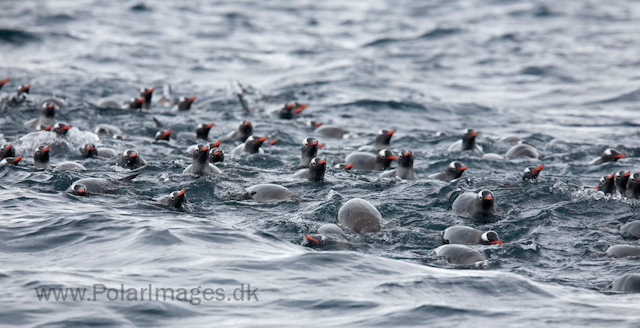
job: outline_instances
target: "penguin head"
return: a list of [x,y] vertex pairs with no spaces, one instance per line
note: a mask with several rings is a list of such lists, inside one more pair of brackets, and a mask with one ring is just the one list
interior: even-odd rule
[[208,144],[198,144],[196,148],[196,150],[193,154],[193,159],[196,159],[202,162],[206,161],[208,157],[208,153],[210,148]]
[[110,128],[109,130],[106,126],[101,126],[103,125],[96,127],[95,132],[96,134],[100,135],[104,135],[111,134]]
[[395,155],[394,155],[392,151],[388,149],[384,149],[379,151],[377,156],[376,157],[376,161],[383,164],[382,167],[383,170],[388,168],[393,160],[397,160],[399,158]]
[[129,105],[129,109],[141,109],[142,107],[142,105],[145,101],[145,97],[137,98],[134,97],[130,99]]
[[81,152],[84,157],[89,158],[96,157],[98,154],[95,144],[87,143],[81,148]]
[[147,102],[151,101],[152,95],[153,92],[155,88],[142,88],[140,91],[140,97],[144,98],[144,101],[148,101]]
[[505,243],[499,239],[497,233],[493,231],[488,231],[483,233],[481,237],[485,244],[489,245],[490,244],[497,244],[501,245]]
[[616,150],[614,149],[608,148],[603,151],[601,157],[604,162],[612,161],[616,161],[622,158],[623,158],[627,157],[624,154],[620,153]]
[[478,200],[480,201],[483,208],[488,209],[492,207],[494,203],[494,196],[492,192],[487,190],[483,190],[478,193]]
[[53,126],[53,130],[57,135],[62,136],[66,136],[70,128],[73,127],[63,122],[58,122]]
[[294,114],[299,114],[310,105],[306,104],[300,104],[297,102],[290,102],[286,104],[282,108],[281,112],[285,113]]
[[8,164],[12,165],[17,166],[19,162],[23,157],[24,156],[20,156],[16,157],[6,157],[2,160],[4,161]]
[[172,132],[171,129],[166,129],[168,130],[161,130],[156,133],[155,138],[156,141],[161,140],[169,141]]
[[327,237],[321,234],[315,234],[313,235],[305,235],[304,238],[302,245],[304,246],[311,247],[318,247],[326,244],[327,240]]
[[41,145],[36,148],[34,154],[34,162],[40,162],[45,163],[49,162],[50,154],[50,147],[48,146]]
[[135,165],[139,155],[137,151],[132,149],[128,149],[124,151],[122,155],[123,161],[128,165]]
[[317,128],[321,126],[322,126],[323,123],[311,120],[310,120],[306,122],[306,124],[307,126],[313,128]]
[[627,189],[633,189],[637,184],[640,179],[640,173],[635,173],[629,176],[627,184]]
[[614,180],[616,184],[622,186],[626,186],[627,181],[628,182],[630,175],[630,171],[617,171],[614,176]]
[[242,121],[238,129],[239,132],[244,135],[252,135],[253,130],[252,123],[249,121]]
[[209,151],[209,162],[211,163],[224,162],[224,153],[222,149],[215,147],[217,148],[211,148]]
[[302,143],[301,152],[302,152],[302,156],[315,157],[317,153],[319,147],[319,143],[318,142],[315,138],[309,137],[305,139],[304,139]]
[[263,136],[265,137],[260,137],[254,136],[252,135],[247,138],[245,142],[245,147],[253,153],[257,152],[260,147],[268,138],[269,137]]
[[208,135],[211,129],[214,125],[214,123],[204,124],[206,123],[201,123],[197,126],[196,130],[196,134],[197,138],[203,139],[207,139],[208,137]]
[[411,151],[407,151],[403,153],[402,152],[397,156],[398,160],[398,165],[404,167],[409,168],[413,167],[414,157]]
[[326,159],[324,158],[320,159],[322,158],[314,157],[310,162],[309,167],[310,177],[311,179],[316,181],[321,180],[324,176],[326,169]]
[[465,129],[463,135],[463,141],[470,141],[475,140],[478,135],[478,131],[477,133],[474,129]]
[[0,149],[0,158],[10,157],[14,157],[15,155],[15,150],[11,144],[9,143],[5,143],[7,144],[3,144]]
[[45,102],[42,105],[42,115],[49,118],[53,118],[55,115],[55,103]]
[[179,208],[186,202],[185,189],[183,189],[179,191],[173,191],[169,196],[168,202],[170,206],[177,208]]
[[466,166],[462,163],[457,161],[452,161],[449,165],[447,169],[448,173],[454,177],[454,179],[456,179],[460,177],[468,167]]
[[544,164],[540,164],[542,165],[536,166],[538,167],[532,166],[525,168],[523,176],[523,181],[530,180],[534,180],[538,178],[540,171],[544,168]]
[[82,184],[78,184],[74,183],[70,188],[70,193],[71,193],[78,196],[87,196],[88,193],[87,190],[86,186]]
[[196,97],[190,97],[188,98],[183,96],[179,98],[178,105],[178,109],[181,110],[189,110],[193,102],[195,101]]
[[17,89],[17,95],[19,96],[23,94],[23,93],[28,94],[30,93],[30,84],[25,84],[27,85],[20,85]]
[[396,131],[394,130],[386,130],[382,129],[384,130],[379,130],[376,135],[376,142],[375,140],[376,145],[383,146],[389,146],[391,138]]
[[612,173],[612,174],[601,177],[601,178],[598,185],[595,189],[602,191],[606,193],[610,192],[611,188],[611,186],[613,186],[614,181],[615,173]]

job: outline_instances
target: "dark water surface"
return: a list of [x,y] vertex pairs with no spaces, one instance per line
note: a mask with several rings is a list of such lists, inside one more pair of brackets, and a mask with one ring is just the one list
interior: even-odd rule
[[[25,158],[19,167],[0,170],[0,319],[2,326],[310,326],[639,327],[640,295],[613,294],[605,288],[614,278],[640,270],[638,259],[610,259],[603,253],[612,244],[638,244],[619,235],[617,227],[637,218],[638,201],[606,196],[584,186],[595,186],[601,176],[622,169],[636,171],[639,163],[640,39],[640,4],[636,1],[271,1],[150,1],[143,4],[126,1],[0,1],[0,78],[12,78],[0,93],[12,93],[19,84],[30,83],[33,97],[57,96],[70,99],[71,107],[58,111],[56,119],[75,126],[64,139],[41,134],[17,140],[30,131],[22,125],[40,111],[25,105],[2,112],[0,130]],[[378,129],[397,129],[392,146],[414,151],[417,181],[380,180],[377,173],[329,171],[323,184],[294,180],[301,140],[314,133],[301,122],[309,118],[350,129],[353,137],[343,140],[319,138],[327,146],[319,153],[333,164],[361,145],[371,144]],[[255,133],[281,140],[261,155],[231,160],[232,143],[222,143],[228,159],[219,167],[227,173],[200,177],[181,174],[191,160],[184,151],[192,142],[152,142],[157,129],[152,116],[177,132],[191,130],[200,122],[215,122],[210,136],[217,138],[233,130],[241,120],[252,120]],[[320,251],[300,246],[303,235],[335,220],[340,205],[355,196],[367,199],[379,209],[385,221],[382,232],[361,237],[350,232],[353,250]],[[119,150],[134,148],[150,162],[142,175],[118,194],[81,198],[64,193],[71,182],[84,177],[120,177],[127,173],[106,161],[83,159],[77,149],[87,141]],[[96,283],[111,288],[201,288],[224,289],[223,301],[197,301],[202,294],[172,301],[109,301],[105,292],[94,301],[39,301],[34,290],[45,287],[88,288],[87,297]],[[433,256],[439,242],[438,233],[455,223],[496,230],[506,245],[477,248],[489,258],[483,270],[460,269]],[[516,135],[541,148],[545,168],[537,182],[520,183],[522,169],[539,161],[490,161],[473,154],[446,153],[446,148],[468,127],[477,129],[486,152],[504,153],[512,145],[499,138]],[[172,84],[177,94],[198,97],[190,113],[174,113],[155,104],[150,111],[107,110],[96,106],[103,99],[129,100],[142,87],[157,87],[153,100],[158,100],[164,84]],[[493,190],[500,213],[492,220],[477,221],[451,213],[451,204],[458,189]],[[264,204],[230,198],[255,183],[278,183],[291,189],[304,200]],[[89,171],[78,173],[33,170],[31,155],[38,144],[52,144],[52,163],[71,160],[83,163]],[[312,104],[298,120],[280,120],[264,113],[291,100]],[[443,169],[454,159],[471,167],[460,181],[446,183],[427,179],[427,175]],[[185,187],[190,204],[181,212],[157,205],[155,199]],[[258,90],[248,98],[256,113],[243,113],[231,84],[235,79]],[[92,129],[103,122],[120,127],[130,140],[96,139]],[[608,147],[615,147],[629,158],[595,167],[586,164]],[[241,283],[257,289],[257,301],[227,301]],[[565,148],[546,147],[554,137],[570,141]],[[435,137],[437,131],[445,131],[448,137]]]

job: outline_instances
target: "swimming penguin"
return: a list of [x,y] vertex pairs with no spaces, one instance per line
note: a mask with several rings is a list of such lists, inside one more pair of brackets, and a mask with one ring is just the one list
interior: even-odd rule
[[329,248],[333,247],[344,248],[351,247],[351,245],[347,237],[347,236],[341,228],[335,224],[325,224],[319,227],[316,234],[305,234],[303,242],[303,246],[312,247],[318,247]]
[[232,150],[232,155],[236,156],[240,155],[244,153],[253,154],[259,153],[260,154],[264,154],[264,149],[260,148],[264,142],[269,138],[267,137],[249,136],[244,143],[238,146]]
[[42,108],[41,115],[37,118],[30,120],[25,123],[25,127],[30,127],[35,128],[41,125],[48,126],[54,124],[55,108],[54,103],[44,103]]
[[209,162],[213,164],[213,163],[224,162],[224,153],[222,149],[215,147],[217,148],[211,148],[211,146],[210,145],[209,156]]
[[595,187],[596,190],[601,191],[606,195],[607,194],[614,194],[616,193],[616,189],[614,179],[614,173],[611,173],[613,174],[607,176],[603,176],[599,181],[599,183],[597,187]]
[[390,148],[390,142],[392,137],[396,131],[394,130],[379,130],[376,135],[375,144],[374,146],[364,146],[357,149],[360,151],[377,151]]
[[397,156],[395,156],[390,150],[386,149],[384,150],[380,150],[376,156],[372,154],[363,152],[355,152],[348,155],[345,159],[346,164],[338,164],[338,168],[353,168],[361,170],[378,171],[386,170],[390,165],[393,160],[397,160]]
[[471,150],[476,151],[482,153],[484,148],[476,144],[476,138],[479,133],[472,129],[466,129],[463,134],[462,139],[455,142],[448,147],[447,151],[451,152],[455,152]]
[[170,195],[162,197],[158,201],[160,204],[170,206],[176,208],[181,208],[184,203],[186,202],[185,189],[183,189],[179,191],[173,191]]
[[615,173],[614,177],[614,181],[616,188],[616,190],[623,196],[627,195],[626,194],[626,188],[630,175],[630,171],[619,171]]
[[88,196],[94,194],[102,194],[117,193],[122,187],[126,183],[131,181],[138,176],[141,172],[136,173],[119,179],[91,178],[80,179],[74,182],[66,191],[70,193],[79,196]]
[[603,151],[603,152],[600,157],[596,158],[589,162],[590,165],[594,165],[601,164],[607,162],[614,161],[614,162],[626,157],[625,155],[620,153],[616,150],[614,149],[608,148]]
[[627,235],[633,237],[637,239],[640,239],[640,221],[633,221],[625,224],[620,227],[620,231],[625,235]]
[[357,233],[373,233],[381,231],[381,225],[382,217],[379,211],[370,203],[363,199],[355,198],[346,202],[339,210],[337,219],[338,223],[352,230]]
[[250,121],[242,121],[239,126],[237,130],[228,134],[226,137],[228,139],[233,139],[238,140],[244,142],[247,138],[253,134],[253,127]]
[[[198,150],[198,144],[194,145],[193,145],[187,148],[186,152],[189,156],[193,156]],[[213,143],[208,143],[209,148],[210,150],[219,146],[220,146],[221,142],[221,140],[220,139]]]
[[123,134],[121,129],[115,126],[106,124],[99,124],[94,130],[95,134],[99,136],[106,136],[121,135]]
[[630,257],[640,257],[640,246],[626,245],[615,245],[608,248],[606,252],[608,256],[619,258]]
[[167,129],[165,130],[161,130],[156,133],[155,137],[155,141],[163,140],[166,141],[170,141],[171,133],[172,133],[171,129]]
[[188,98],[183,96],[178,99],[177,110],[180,111],[185,111],[190,109],[192,107],[191,106],[196,99],[196,97],[188,97]]
[[531,145],[524,143],[520,143],[511,147],[507,152],[505,156],[506,159],[514,159],[518,158],[527,157],[536,159],[540,157],[540,155],[536,148]]
[[497,233],[493,231],[488,231],[484,232],[467,226],[458,225],[447,228],[443,233],[443,244],[470,244],[493,245],[497,244],[501,245],[505,243],[499,239]]
[[396,169],[384,172],[380,174],[381,179],[382,178],[397,177],[404,180],[414,180],[415,178],[414,170],[413,166],[414,158],[411,150],[404,153],[400,153],[397,157],[398,162],[398,166]]
[[30,91],[30,85],[28,84],[26,85],[21,85],[17,88],[16,92],[17,93],[13,95],[4,103],[4,107],[9,107],[9,108],[18,106],[23,103],[27,102],[29,100],[28,96]]
[[348,135],[349,131],[339,127],[335,126],[324,125],[323,123],[312,121],[306,121],[306,125],[314,129],[314,133],[325,137],[341,139]]
[[196,128],[195,133],[189,132],[184,132],[178,133],[177,138],[183,140],[196,141],[199,139],[205,140],[209,140],[208,136],[211,129],[214,125],[214,123],[210,123],[206,124],[201,122]]
[[614,280],[610,287],[612,291],[623,292],[640,292],[640,274],[626,274]]
[[116,158],[117,154],[115,150],[108,148],[98,148],[93,144],[89,143],[84,145],[81,149],[81,153],[83,157],[89,158],[93,158],[97,157],[102,158]]
[[322,147],[321,146],[316,139],[311,137],[303,139],[301,150],[301,158],[299,166],[304,167],[308,167],[311,160],[317,156],[318,148]]
[[140,97],[144,99],[141,105],[142,110],[143,109],[150,109],[153,92],[155,88],[142,88],[140,92]]
[[446,244],[448,245],[442,245],[435,249],[436,256],[445,258],[449,263],[459,265],[470,265],[474,264],[478,262],[482,262],[487,260],[484,254],[467,246],[454,244],[452,245]]
[[289,103],[284,105],[281,109],[274,112],[275,113],[281,118],[284,119],[292,119],[294,116],[294,114],[300,114],[305,109],[310,106],[307,104],[300,104],[296,102],[291,102]]
[[0,149],[0,159],[2,159],[6,157],[15,157],[15,150],[13,146],[10,143],[6,143],[5,145],[4,143]]
[[[53,168],[50,162],[50,146],[38,146],[35,150],[33,158],[34,160],[34,165],[37,170],[44,170]],[[85,171],[86,169],[84,166],[77,163],[71,162],[63,162],[55,165],[54,171]]]
[[53,127],[52,131],[56,133],[59,136],[66,136],[68,132],[68,131],[73,127],[63,122],[57,122]]
[[626,187],[626,197],[629,198],[633,198],[637,199],[640,198],[640,173],[635,173],[629,176]]
[[69,102],[66,100],[54,96],[52,97],[45,98],[41,100],[40,100],[38,108],[39,107],[43,108],[52,104],[53,104],[55,109],[58,109],[65,108],[69,107]]
[[449,165],[446,170],[442,172],[429,175],[429,178],[436,179],[447,182],[455,180],[461,177],[461,175],[469,168],[462,163],[457,161],[452,161]]
[[147,161],[142,158],[136,150],[130,149],[126,149],[122,154],[118,155],[116,165],[122,167],[126,168],[133,169],[139,168],[147,165]]
[[192,155],[193,163],[186,168],[183,172],[183,174],[191,174],[214,173],[220,174],[223,172],[218,168],[208,162],[208,156],[209,146],[205,144],[199,144],[197,147],[197,151]]
[[17,157],[7,157],[3,158],[0,162],[0,167],[3,167],[9,165],[17,166],[20,161],[23,157],[24,156],[19,156]]
[[525,168],[523,175],[523,181],[533,180],[537,179],[541,171],[544,167],[544,164],[540,164],[542,165],[536,166],[538,167],[532,166]]
[[6,79],[0,80],[0,91],[4,85],[10,81],[10,79],[8,78],[4,78]]
[[497,212],[493,193],[487,190],[483,190],[478,193],[468,192],[463,193],[458,196],[453,203],[452,207],[454,211],[467,213],[475,215],[480,214],[486,215],[493,214]]
[[261,202],[292,199],[297,197],[292,191],[284,187],[278,185],[272,184],[259,184],[250,187],[246,189],[247,193],[245,194],[246,198],[255,200]]
[[317,157],[311,160],[308,168],[301,169],[294,174],[294,177],[307,179],[315,182],[324,180],[324,176],[326,169],[326,159],[321,159]]
[[145,101],[145,97],[139,98],[132,97],[129,103],[121,107],[124,109],[142,109]]

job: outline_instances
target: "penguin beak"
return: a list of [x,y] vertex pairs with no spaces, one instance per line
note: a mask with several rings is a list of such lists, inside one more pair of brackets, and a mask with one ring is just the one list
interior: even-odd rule
[[319,162],[317,163],[319,164],[326,164],[326,159],[324,158]]
[[540,165],[533,170],[535,172],[540,172],[545,166],[546,165],[542,164]]
[[205,152],[209,150],[209,146],[208,145],[204,146],[201,150],[203,152]]
[[459,167],[458,170],[460,171],[464,171],[468,169],[468,167],[466,166],[461,166],[463,167]]
[[23,158],[23,156],[19,156],[13,160],[13,165],[17,165],[19,161]]
[[321,126],[322,126],[323,123],[315,123],[315,127],[317,128]]
[[404,157],[408,157],[412,155],[411,151],[408,151],[404,154],[403,155]]
[[311,242],[314,242],[319,245],[320,243],[317,239],[309,235],[305,235],[305,239]]
[[93,146],[89,146],[85,149],[88,151],[92,151],[95,150],[95,147]]
[[196,99],[196,97],[192,97],[187,100],[191,103],[195,101]]
[[617,154],[613,156],[614,158],[619,159],[624,158],[627,156],[623,154]]
[[49,104],[48,107],[48,109],[54,109],[55,107],[55,105],[53,104]]
[[50,146],[46,146],[42,151],[44,152],[48,152],[50,150]]
[[315,146],[319,145],[318,144],[318,141],[314,141],[310,143],[310,145]]
[[318,148],[321,149],[325,147],[325,144],[318,144]]
[[82,188],[83,189],[79,189],[78,192],[79,195],[84,195],[86,191],[86,189]]
[[11,143],[10,145],[9,143],[6,148],[6,150],[10,150],[12,147]]
[[350,163],[343,167],[343,169],[348,170],[350,170],[354,165],[354,163]]
[[397,160],[397,156],[393,155],[389,155],[391,156],[387,156],[386,159],[395,160]]
[[221,153],[218,149],[218,151],[214,152],[214,155],[218,156],[222,154]]
[[161,133],[161,137],[164,137],[162,138],[169,136],[170,136],[171,132],[172,132],[171,129],[166,130],[162,135]]
[[267,140],[268,139],[265,135],[265,137],[261,137],[255,140],[258,142],[263,142]]
[[494,199],[490,196],[486,196],[488,197],[484,197],[483,200],[490,200]]
[[215,144],[210,145],[210,148],[214,148],[219,146],[221,144],[221,140],[219,138],[219,140],[214,143]]
[[140,104],[144,102],[145,100],[144,98],[140,98],[135,101],[136,104]]
[[243,125],[246,127],[251,126],[251,123],[249,122],[245,122]]
[[8,81],[9,83],[9,78],[6,78],[0,81],[0,85],[3,85],[7,83]]
[[470,136],[476,137],[478,134],[478,132],[474,132],[470,133]]
[[208,124],[204,126],[206,129],[210,129],[215,125],[212,123],[210,124]]
[[609,177],[609,179],[613,179],[615,175],[615,173],[612,173]]
[[134,158],[138,156],[138,154],[134,152],[135,153],[131,153],[129,156],[130,158]]
[[392,131],[389,131],[385,134],[388,136],[394,135],[393,134],[397,131],[394,130],[390,130]]
[[146,93],[147,95],[152,93],[155,89],[156,88],[150,88]]
[[178,196],[180,196],[184,195],[185,191],[184,187],[178,194]]
[[53,127],[53,125],[50,125],[46,127],[42,130],[46,131],[50,131]]
[[22,86],[24,87],[19,90],[22,92],[27,92],[30,88],[30,84],[26,84],[28,85]]
[[63,130],[67,130],[71,129],[72,126],[68,125],[64,125],[66,126],[63,126],[59,129]]
[[305,109],[309,107],[309,104],[299,104],[293,111],[294,114],[299,114]]
[[277,143],[278,141],[278,139],[273,139],[270,143],[269,141],[269,145],[273,145]]
[[628,177],[630,176],[630,171],[626,172],[621,176]]
[[490,244],[494,244],[503,245],[504,243],[503,241],[497,240],[498,241],[494,241],[490,242]]

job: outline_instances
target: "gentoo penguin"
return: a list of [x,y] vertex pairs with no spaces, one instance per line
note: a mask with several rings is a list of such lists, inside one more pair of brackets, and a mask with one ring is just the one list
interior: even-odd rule
[[39,103],[39,107],[43,108],[52,104],[53,104],[55,109],[58,109],[65,108],[69,107],[69,102],[66,100],[53,96],[54,97],[49,97],[41,100]]
[[230,133],[225,137],[228,139],[233,139],[238,140],[244,142],[248,137],[252,135],[253,131],[253,127],[250,121],[242,121],[236,131]]
[[614,194],[616,193],[616,189],[614,179],[614,173],[611,173],[613,174],[607,176],[603,176],[599,181],[599,183],[597,187],[595,187],[596,190],[601,191],[606,195],[607,194]]
[[183,96],[178,98],[174,96],[170,85],[165,85],[163,89],[163,93],[162,98],[157,102],[161,105],[167,107],[172,107],[176,110],[180,111],[185,110],[190,110],[191,104],[195,101],[196,97],[185,97]]
[[483,190],[478,193],[468,192],[463,193],[458,196],[453,203],[452,207],[454,211],[472,214],[484,214],[482,215],[494,214],[497,212],[493,193],[487,190]]
[[169,141],[172,133],[171,129],[167,129],[165,130],[161,130],[156,133],[155,137],[155,141],[163,140],[165,141]]
[[482,244],[480,245],[504,244],[504,242],[499,239],[497,233],[493,231],[488,231],[484,232],[467,226],[457,225],[459,226],[453,226],[446,229],[443,234],[443,244]]
[[449,165],[446,170],[442,172],[429,175],[429,178],[436,179],[448,182],[460,178],[463,173],[469,168],[462,163],[457,161],[452,161]]
[[90,158],[98,157],[103,158],[116,158],[117,154],[115,150],[108,148],[98,148],[93,144],[89,143],[84,145],[81,149],[81,153],[83,157]]
[[12,165],[17,166],[19,162],[23,157],[24,156],[20,156],[16,157],[7,157],[3,158],[0,162],[0,167],[3,167],[8,165]]
[[533,180],[537,179],[541,171],[544,167],[544,164],[540,164],[542,165],[536,166],[538,167],[532,166],[525,168],[523,175],[523,181]]
[[445,258],[449,263],[459,265],[470,265],[478,262],[482,262],[487,260],[485,256],[480,252],[469,247],[464,245],[442,245],[435,249],[436,256]]
[[145,101],[145,99],[144,97],[140,98],[135,98],[134,96],[129,102],[129,103],[124,106],[123,105],[123,109],[142,109]]
[[188,98],[183,96],[178,99],[177,110],[181,111],[185,111],[190,109],[192,104],[196,99],[196,97],[188,97]]
[[1,90],[3,86],[11,80],[8,78],[4,78],[6,79],[0,80],[0,88]]
[[318,148],[321,148],[321,146],[315,138],[309,137],[303,140],[301,148],[301,158],[299,166],[304,167],[308,167],[311,160],[317,156]]
[[316,157],[311,160],[308,168],[301,169],[294,174],[294,177],[299,178],[307,179],[315,182],[324,180],[324,176],[326,169],[326,159],[321,159]]
[[216,147],[212,149],[210,145],[209,156],[209,162],[213,164],[213,163],[224,162],[224,153],[222,149]]
[[275,112],[280,118],[285,119],[292,119],[294,116],[294,114],[300,114],[305,109],[310,106],[307,104],[300,104],[296,102],[290,102],[290,103],[283,105],[283,107],[279,110],[275,111]]
[[28,84],[26,85],[21,85],[17,88],[16,92],[17,93],[13,95],[5,102],[4,107],[15,107],[23,103],[28,100],[28,95],[30,91],[30,85]]
[[351,245],[347,237],[347,236],[341,228],[335,224],[325,224],[319,227],[316,234],[305,234],[303,242],[303,246],[312,247],[328,247],[337,246],[340,248],[352,246]]
[[[187,148],[186,153],[191,156],[193,156],[198,150],[198,144],[194,145],[193,145]],[[213,143],[208,143],[208,145],[210,150],[219,146],[220,146],[221,142],[221,140],[220,139]]]
[[640,198],[640,173],[633,173],[628,179],[626,187],[626,197],[629,198],[636,198],[636,199]]
[[210,173],[214,173],[221,174],[222,172],[219,168],[209,163],[208,158],[209,145],[205,144],[198,144],[196,151],[192,156],[194,162],[186,168],[183,172],[183,174],[193,174]]
[[640,257],[640,246],[628,245],[615,245],[608,248],[606,252],[608,256],[619,258],[628,257]]
[[476,138],[479,133],[472,129],[466,129],[463,134],[462,139],[457,141],[449,146],[447,150],[451,152],[465,151],[470,150],[476,151],[482,153],[484,148],[476,144]]
[[259,153],[260,154],[264,154],[264,149],[260,148],[263,143],[269,138],[267,137],[249,136],[244,143],[238,146],[232,150],[232,155],[236,156],[240,155],[244,153],[253,154]]
[[63,122],[57,122],[53,127],[52,131],[56,133],[59,136],[66,136],[68,132],[68,131],[73,127]]
[[627,195],[626,194],[626,188],[630,175],[630,171],[619,171],[615,173],[614,177],[614,181],[616,188],[616,190],[623,196]]
[[614,280],[610,287],[611,287],[612,291],[623,292],[640,292],[640,274],[626,274]]
[[396,131],[394,130],[379,130],[376,135],[375,144],[374,146],[364,146],[357,149],[360,151],[378,151],[383,149],[387,149],[391,148],[390,143],[392,137]]
[[624,154],[620,153],[616,150],[614,149],[608,148],[603,151],[603,152],[600,157],[596,158],[589,162],[590,165],[594,165],[601,164],[607,162],[614,161],[614,162],[626,157]]
[[55,109],[55,105],[52,103],[43,103],[41,114],[39,117],[28,121],[25,123],[25,127],[30,127],[35,128],[41,125],[48,126],[54,124]]
[[99,136],[106,136],[121,135],[123,134],[121,129],[115,126],[106,124],[99,124],[94,130],[95,134]]
[[150,109],[151,106],[152,94],[155,88],[142,88],[140,92],[140,97],[144,99],[141,105],[142,110],[143,109]]
[[2,159],[6,157],[15,157],[15,150],[13,146],[10,143],[6,143],[5,145],[4,143],[0,149],[0,159]]
[[627,235],[633,237],[637,239],[640,239],[640,221],[633,221],[625,224],[620,227],[620,230],[622,234]]
[[376,156],[372,154],[363,152],[355,152],[348,155],[345,159],[346,165],[342,164],[339,164],[338,167],[347,168],[347,167],[361,170],[378,171],[386,170],[390,165],[393,160],[397,160],[397,156],[395,156],[390,150],[386,149],[384,150],[380,150]]
[[348,133],[350,132],[342,128],[335,126],[324,125],[323,123],[312,121],[307,121],[306,125],[314,129],[314,133],[325,137],[341,139],[345,137]]
[[132,169],[136,169],[147,165],[147,161],[142,158],[136,150],[130,149],[126,149],[122,154],[118,155],[116,165],[122,167]]
[[513,159],[525,157],[534,158],[536,159],[540,157],[540,155],[536,148],[531,145],[524,143],[520,143],[511,147],[507,152],[505,156],[506,159]]
[[[50,146],[38,146],[35,150],[33,158],[34,160],[34,165],[37,170],[43,170],[52,168],[50,161]],[[84,166],[77,163],[71,162],[63,162],[55,165],[54,171],[83,171],[87,169]]]
[[284,187],[278,185],[272,184],[259,184],[250,187],[246,189],[247,193],[244,195],[248,199],[252,199],[261,202],[279,200],[285,200],[295,198],[297,197],[292,191]]
[[413,165],[414,159],[413,155],[411,151],[407,151],[404,153],[400,153],[397,157],[398,162],[398,166],[396,169],[384,172],[380,174],[381,179],[382,178],[397,177],[404,180],[414,180],[415,178],[414,170]]
[[93,194],[116,193],[122,188],[123,184],[129,182],[138,176],[141,172],[136,173],[120,179],[91,178],[80,179],[74,182],[67,190],[69,193],[80,196],[87,196]]
[[204,123],[200,123],[196,128],[196,129],[195,133],[189,132],[184,132],[178,133],[177,138],[180,139],[184,140],[195,141],[199,139],[205,140],[209,140],[208,136],[211,129],[214,125],[214,123],[210,123],[206,124]]
[[184,203],[186,202],[185,189],[183,189],[179,191],[173,191],[170,195],[162,197],[158,201],[160,204],[170,206],[176,208],[181,208]]
[[363,199],[355,198],[346,202],[339,210],[337,219],[338,223],[352,230],[357,233],[373,233],[381,231],[381,225],[382,217],[379,211],[370,203]]

